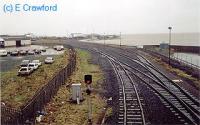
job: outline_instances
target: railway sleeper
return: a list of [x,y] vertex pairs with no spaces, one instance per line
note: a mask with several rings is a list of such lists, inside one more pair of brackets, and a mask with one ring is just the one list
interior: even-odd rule
[[142,122],[138,121],[139,122],[133,121],[128,121],[127,124],[134,125],[134,124],[138,125],[143,124]]
[[171,106],[170,105],[166,105],[167,108],[171,108]]
[[140,117],[131,117],[126,119],[128,120],[131,121],[129,120],[134,121],[142,121],[142,118]]
[[123,120],[125,118],[123,117],[118,117],[119,120]]
[[120,116],[118,117],[124,117],[124,114],[122,113],[118,115]]
[[138,108],[134,109],[127,109],[127,111],[140,111],[140,109]]
[[125,97],[128,99],[132,98],[130,99],[135,98],[137,97],[133,97],[130,95]]
[[131,114],[127,114],[127,117],[141,117],[141,114],[134,114],[136,115]]
[[119,106],[120,108],[124,108],[124,106],[122,105]]
[[134,108],[139,108],[139,105],[132,105],[129,107]]
[[126,101],[137,101],[137,99],[131,98],[126,98]]
[[131,110],[127,111],[127,114],[141,114],[141,112],[139,111],[129,111]]
[[124,108],[119,108],[120,111],[124,111]]
[[122,121],[118,121],[118,124],[120,124],[124,125],[124,122]]

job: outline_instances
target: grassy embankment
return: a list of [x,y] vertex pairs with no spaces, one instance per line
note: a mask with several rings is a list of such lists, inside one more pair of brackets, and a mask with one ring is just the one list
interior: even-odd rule
[[[41,67],[40,67],[30,75],[25,77],[23,77],[17,76],[18,67],[17,69],[17,67],[11,71],[7,72],[4,72],[0,74],[1,76],[1,101],[5,103],[7,106],[15,108],[19,108],[19,107],[24,105],[27,101],[33,97],[36,91],[46,84],[48,83],[48,82],[52,77],[54,75],[61,69],[68,64],[68,50],[66,50],[65,54],[54,56],[55,62],[52,64],[45,64],[43,63]],[[45,57],[37,57],[42,61],[43,61]]]
[[197,89],[200,89],[200,80],[198,80],[198,79],[193,77],[190,75],[189,75],[183,71],[176,68],[172,68],[174,67],[168,65],[168,64],[164,62],[160,59],[155,57],[151,57],[151,60],[157,63],[163,67],[165,68],[165,70],[169,71],[174,74],[178,75],[179,77],[188,79],[192,81],[194,85]]
[[[85,99],[84,101],[80,103],[80,105],[72,103],[69,100],[71,95],[70,88],[69,86],[63,85],[59,90],[57,94],[49,104],[47,105],[46,110],[47,114],[44,118],[40,124],[66,125],[71,125],[69,124],[76,125],[82,125],[87,124],[87,102]],[[72,75],[70,81],[69,79],[68,84],[76,83],[80,83],[82,84],[82,88],[85,88],[84,78],[83,78],[85,74],[89,74],[93,75],[93,79],[92,88],[93,88],[100,91],[103,77],[102,71],[101,71],[99,66],[97,65],[91,64],[87,62],[91,59],[91,57],[88,52],[81,50],[77,50],[78,54],[77,59],[77,68],[76,72]],[[101,98],[97,91],[96,92],[92,92],[91,96],[92,100],[92,118],[93,124],[97,124],[99,120],[99,118],[103,116],[102,115],[103,107],[106,105],[105,100]],[[83,97],[86,98],[86,94],[83,90]]]

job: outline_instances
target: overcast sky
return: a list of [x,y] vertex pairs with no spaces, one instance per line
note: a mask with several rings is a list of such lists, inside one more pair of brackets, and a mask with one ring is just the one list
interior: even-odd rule
[[[23,34],[29,32],[33,33],[37,35],[58,35],[60,36],[74,32],[87,33],[95,32],[96,33],[117,33],[122,32],[123,34],[140,33],[167,33],[168,31],[167,26],[173,26],[173,32],[199,32],[200,28],[200,0],[0,0],[1,9],[0,12],[0,34]],[[3,13],[2,6],[6,3],[18,3],[22,4],[26,3],[34,5],[40,5],[44,4],[49,5],[57,3],[58,7],[58,12],[29,12],[7,13]]]

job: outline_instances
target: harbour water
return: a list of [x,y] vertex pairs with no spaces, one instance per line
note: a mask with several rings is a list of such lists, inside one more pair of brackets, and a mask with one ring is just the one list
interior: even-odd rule
[[196,54],[188,53],[174,53],[173,56],[180,60],[182,60],[197,66],[200,67],[200,55]]
[[[158,44],[165,42],[163,43],[168,43],[169,39],[169,35],[168,33],[152,34],[125,34],[124,36],[122,32],[121,40],[121,44],[124,45],[132,46],[149,45],[160,45]],[[172,33],[171,38],[171,45],[175,45],[190,46],[200,46],[200,33]],[[120,43],[120,39],[115,39],[111,40],[105,40],[105,43],[108,44],[115,44],[119,45]],[[98,43],[104,43],[104,40],[89,40],[89,42]],[[118,35],[120,34],[115,34]]]
[[[169,34],[165,33],[161,34],[129,34],[123,35],[122,33],[121,40],[121,45],[133,46],[152,45],[158,45],[161,43],[168,43],[169,39]],[[200,33],[172,33],[171,40],[171,45],[192,46],[200,46]],[[186,53],[174,53],[174,55],[173,56],[185,61],[189,63],[191,63],[195,65],[200,66],[200,55],[196,54]],[[113,44],[120,45],[120,39],[114,39],[112,40],[82,40],[85,42],[99,43],[104,44],[105,41],[105,44]]]

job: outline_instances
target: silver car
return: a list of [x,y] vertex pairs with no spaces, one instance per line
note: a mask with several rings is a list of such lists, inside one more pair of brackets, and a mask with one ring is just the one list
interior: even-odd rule
[[38,69],[38,65],[35,63],[29,63],[28,66],[29,67],[33,69],[34,70]]
[[33,60],[32,63],[36,63],[39,67],[40,66],[43,64],[39,61],[41,60]]
[[53,57],[47,57],[45,60],[45,64],[52,64],[54,61]]
[[34,70],[30,67],[21,67],[18,72],[19,77],[21,75],[30,75],[33,71]]
[[20,65],[22,67],[28,67],[28,65],[30,62],[30,60],[23,60]]

